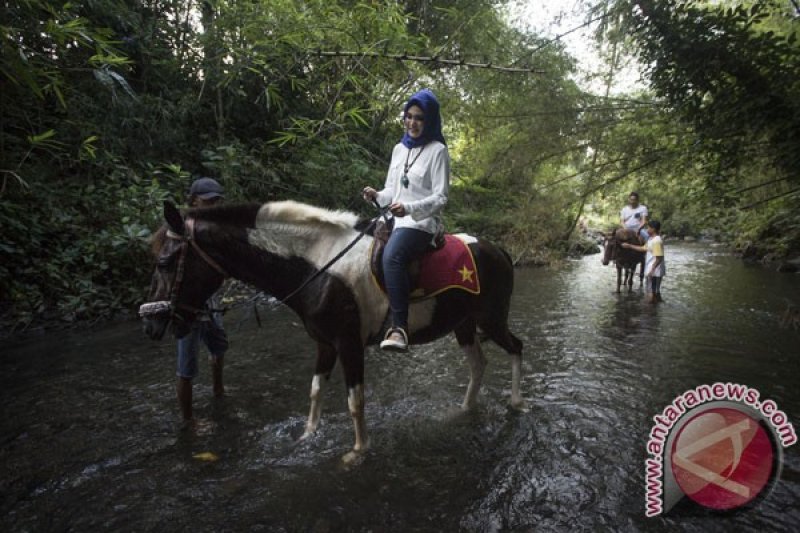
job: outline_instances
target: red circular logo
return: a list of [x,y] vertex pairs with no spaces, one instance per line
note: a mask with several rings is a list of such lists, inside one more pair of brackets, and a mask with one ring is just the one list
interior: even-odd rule
[[757,497],[767,484],[772,475],[774,454],[770,436],[759,422],[747,414],[734,408],[711,408],[691,418],[680,430],[672,444],[671,462],[674,476],[682,491],[694,501],[706,507],[719,510],[729,510],[745,505]]

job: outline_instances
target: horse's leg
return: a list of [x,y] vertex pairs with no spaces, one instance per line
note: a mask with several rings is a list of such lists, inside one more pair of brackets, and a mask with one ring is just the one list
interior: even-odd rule
[[621,293],[622,275],[622,267],[620,264],[616,264],[617,276],[617,293]]
[[457,340],[466,355],[470,371],[470,379],[465,397],[462,404],[462,409],[466,410],[474,406],[481,386],[484,372],[487,362],[480,345],[476,336],[476,326],[474,320],[468,319],[455,330]]
[[482,249],[483,258],[479,267],[484,286],[480,298],[479,313],[476,317],[478,327],[494,342],[512,356],[512,388],[511,403],[513,407],[524,410],[524,402],[520,393],[522,342],[509,331],[508,324],[509,309],[513,286],[514,270],[509,257],[500,250]]
[[526,404],[520,392],[521,387],[522,367],[521,360],[523,347],[522,342],[509,331],[506,321],[498,322],[492,317],[492,321],[480,321],[479,325],[482,331],[493,341],[506,351],[512,357],[512,387],[510,403],[515,409],[526,410]]
[[345,463],[353,463],[369,447],[364,414],[365,401],[364,394],[364,348],[357,333],[350,339],[346,339],[337,343],[337,349],[341,361],[348,393],[348,407],[354,426],[355,442],[352,450],[342,458]]
[[301,439],[307,438],[317,430],[320,421],[322,408],[322,396],[324,388],[329,379],[336,362],[336,352],[333,347],[322,343],[317,343],[317,356],[315,373],[312,382],[310,394],[311,405],[308,419],[305,430]]

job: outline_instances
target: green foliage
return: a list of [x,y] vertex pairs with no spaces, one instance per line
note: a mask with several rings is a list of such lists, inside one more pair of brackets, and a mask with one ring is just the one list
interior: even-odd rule
[[0,226],[3,236],[0,245],[0,298],[8,308],[2,310],[16,317],[17,326],[23,326],[38,316],[55,316],[68,321],[111,315],[116,309],[129,308],[141,299],[141,287],[147,283],[148,274],[140,267],[149,263],[147,245],[151,227],[157,226],[157,206],[170,195],[157,180],[145,180],[121,166],[106,179],[85,185],[64,183],[59,188],[36,194],[37,208],[31,209],[33,194],[27,194],[28,198],[0,199]]
[[[658,1],[620,0],[602,3],[611,15],[604,26],[604,39],[636,50],[651,87],[651,94],[636,97],[652,104],[617,115],[607,142],[606,160],[618,160],[622,163],[606,167],[623,177],[601,192],[615,197],[616,208],[606,208],[612,216],[625,197],[625,190],[639,189],[655,217],[663,219],[665,232],[680,235],[712,230],[733,240],[756,239],[772,231],[786,232],[783,240],[792,244],[800,234],[794,224],[778,223],[780,211],[797,212],[800,175],[800,158],[796,149],[800,136],[800,57],[796,21],[788,3],[771,1]],[[797,246],[774,245],[780,254],[798,252]]]
[[[800,52],[795,25],[788,25],[788,3],[769,1],[710,5],[704,2],[666,1],[661,2],[635,1],[626,22],[635,40],[655,93],[687,123],[691,124],[704,148],[721,156],[717,176],[729,178],[755,157],[760,158],[763,165],[779,169],[796,183],[800,180],[800,158],[796,149],[800,138]],[[787,22],[778,25],[778,18]],[[626,1],[620,7],[628,9]]]

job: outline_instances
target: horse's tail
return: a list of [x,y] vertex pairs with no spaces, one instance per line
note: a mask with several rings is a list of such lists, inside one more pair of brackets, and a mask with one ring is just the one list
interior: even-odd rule
[[514,272],[513,261],[509,253],[503,248],[485,240],[479,240],[478,246],[481,275],[481,307],[477,317],[477,324],[483,333],[490,339],[511,354],[522,354],[523,343],[509,331],[508,322],[511,295],[513,291],[514,281]]

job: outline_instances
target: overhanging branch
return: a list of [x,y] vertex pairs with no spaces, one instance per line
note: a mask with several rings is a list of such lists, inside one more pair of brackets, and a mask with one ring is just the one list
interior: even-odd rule
[[529,67],[520,67],[495,65],[490,62],[484,63],[471,62],[461,59],[455,59],[441,58],[437,56],[421,56],[405,54],[389,53],[370,51],[331,51],[317,50],[314,54],[324,57],[357,57],[361,58],[366,57],[393,59],[399,61],[407,61],[429,63],[433,63],[446,66],[455,67],[480,68],[518,74],[545,74],[546,70]]
[[750,204],[739,208],[739,209],[743,210],[747,210],[759,205],[770,202],[777,199],[792,195],[796,193],[800,192],[800,188],[796,188],[791,190]]

